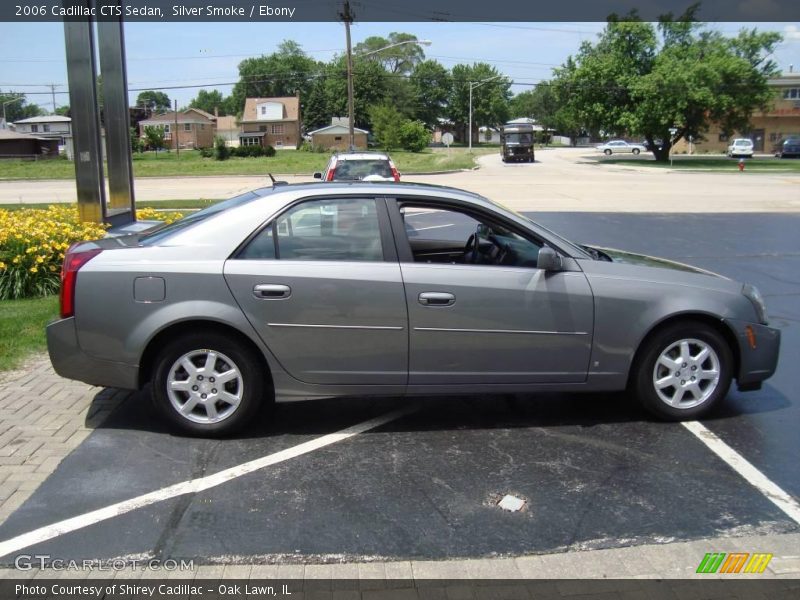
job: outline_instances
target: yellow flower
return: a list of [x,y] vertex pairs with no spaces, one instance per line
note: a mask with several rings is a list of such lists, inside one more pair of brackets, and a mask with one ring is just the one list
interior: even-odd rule
[[38,272],[38,268],[34,266],[29,269],[29,271],[33,273],[37,273]]

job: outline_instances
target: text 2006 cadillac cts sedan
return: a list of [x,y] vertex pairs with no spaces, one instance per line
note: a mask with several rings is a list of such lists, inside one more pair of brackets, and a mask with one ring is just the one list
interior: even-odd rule
[[320,183],[304,185],[282,185],[248,192],[146,234],[104,239],[72,246],[64,261],[60,319],[47,327],[50,358],[59,375],[98,385],[135,389],[151,384],[154,400],[166,418],[186,432],[211,436],[231,433],[250,421],[261,403],[274,401],[358,395],[419,395],[503,392],[631,390],[650,411],[665,419],[696,418],[724,398],[734,377],[742,390],[758,389],[777,367],[780,331],[768,327],[765,306],[756,288],[678,263],[619,251],[575,245],[518,214],[475,194],[449,188],[395,183]]

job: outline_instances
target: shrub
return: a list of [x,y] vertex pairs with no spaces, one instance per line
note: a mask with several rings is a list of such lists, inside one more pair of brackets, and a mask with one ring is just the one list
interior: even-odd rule
[[263,148],[263,155],[267,157],[274,157],[276,154],[276,149],[269,145]]
[[380,146],[386,150],[389,151],[400,147],[400,131],[403,120],[401,114],[390,104],[375,105],[369,109],[369,115],[375,136]]
[[[81,222],[78,217],[78,211],[74,205],[51,206],[46,209],[0,210],[0,300],[40,296],[57,293],[60,286],[60,271],[65,252],[73,242],[103,238],[106,226],[102,224]],[[137,210],[138,218],[172,221],[182,216],[178,213],[159,213],[151,209]]]
[[214,158],[221,161],[229,159],[231,149],[227,146],[224,137],[220,136],[216,136],[214,139]]
[[200,148],[199,150],[201,157],[206,158],[211,158],[214,156],[214,152],[213,148],[209,148],[203,147],[205,148]]
[[405,150],[413,152],[420,152],[429,146],[431,136],[422,122],[407,120],[401,124],[399,134],[399,139],[401,147]]

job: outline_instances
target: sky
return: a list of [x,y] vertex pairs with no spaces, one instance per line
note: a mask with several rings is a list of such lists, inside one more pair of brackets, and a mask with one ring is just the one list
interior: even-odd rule
[[[312,23],[126,23],[125,30],[129,88],[131,104],[141,89],[158,89],[169,86],[200,86],[227,94],[238,77],[237,65],[245,57],[272,53],[281,41],[292,38],[313,58],[325,61],[344,50],[345,38],[344,25],[334,22]],[[518,93],[551,76],[551,70],[577,51],[582,41],[593,41],[605,25],[601,23],[463,23],[439,22],[415,23],[356,23],[352,27],[353,45],[373,35],[386,36],[393,31],[410,33],[432,43],[424,49],[427,58],[434,58],[449,68],[458,63],[488,62],[516,82],[511,91]],[[26,92],[29,100],[52,112],[52,98],[49,85],[56,84],[56,104],[68,105],[66,64],[64,52],[63,25],[59,23],[4,23],[0,24],[0,90]],[[785,38],[772,57],[786,74],[794,64],[794,72],[800,71],[800,23],[718,23],[709,26],[731,35],[744,26],[781,32]],[[201,87],[163,90],[181,106],[187,105]]]

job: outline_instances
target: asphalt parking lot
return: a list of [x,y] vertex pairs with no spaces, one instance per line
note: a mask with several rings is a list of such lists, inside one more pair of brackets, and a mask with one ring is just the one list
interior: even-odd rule
[[[68,559],[127,557],[191,558],[198,562],[321,562],[342,560],[481,557],[627,546],[711,537],[797,532],[800,526],[681,424],[655,422],[624,395],[510,395],[469,398],[351,399],[279,405],[239,438],[217,441],[180,438],[166,432],[143,391],[131,396],[63,462],[23,506],[0,527],[0,541],[187,480],[194,480],[286,450],[405,407],[410,413],[344,439],[258,469],[197,492],[176,495],[100,521],[87,518],[76,530],[30,546],[26,551]],[[572,239],[668,257],[757,284],[766,298],[772,323],[782,330],[782,352],[777,374],[758,392],[731,391],[725,404],[702,423],[794,499],[800,497],[799,437],[800,399],[793,368],[800,353],[800,237],[800,214],[700,214],[542,213],[531,217]],[[527,501],[519,512],[503,512],[495,503],[505,493]]]

